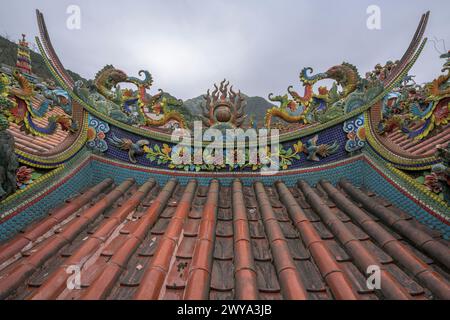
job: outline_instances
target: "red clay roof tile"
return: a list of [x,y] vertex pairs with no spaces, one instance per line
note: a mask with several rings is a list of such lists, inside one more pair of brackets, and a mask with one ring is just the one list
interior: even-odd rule
[[[244,186],[236,179],[230,188],[215,181],[208,186],[198,186],[194,180],[186,186],[178,186],[176,180],[170,180],[161,189],[152,179],[138,189],[131,179],[113,189],[112,181],[108,179],[54,209],[48,217],[34,224],[26,231],[0,247],[0,297],[10,299],[279,299],[449,299],[448,264],[449,250],[448,243],[387,201],[364,189],[359,189],[344,180],[336,187],[322,180],[314,189],[305,182],[289,188],[280,181],[270,187],[257,182],[253,187]],[[366,282],[366,268],[373,263],[381,267],[382,290],[368,288]],[[67,266],[81,263],[81,289],[73,290],[67,289]]]

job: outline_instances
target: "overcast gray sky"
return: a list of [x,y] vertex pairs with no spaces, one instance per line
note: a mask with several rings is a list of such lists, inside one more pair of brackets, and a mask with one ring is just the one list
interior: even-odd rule
[[[106,64],[111,64],[131,75],[136,75],[138,70],[147,69],[154,75],[154,90],[161,88],[182,99],[190,98],[202,94],[215,83],[226,77],[237,88],[249,95],[267,96],[271,91],[277,94],[284,93],[290,84],[299,88],[298,73],[305,66],[312,66],[315,72],[325,71],[331,66],[347,61],[356,65],[362,75],[377,63],[400,58],[410,41],[422,13],[432,10],[426,34],[430,38],[444,39],[450,50],[450,0],[403,0],[391,1],[359,0],[330,1],[268,0],[182,0],[173,1],[153,0],[92,1],[82,0],[43,0],[39,1],[21,0],[2,0],[2,8],[0,12],[0,33],[16,40],[24,32],[30,37],[38,34],[34,9],[39,8],[44,14],[53,44],[64,66],[90,79]],[[418,82],[429,81],[439,74],[442,63],[433,43],[429,42],[413,70]],[[66,27],[67,7],[73,4],[81,8],[81,30],[70,30]],[[378,5],[381,10],[381,30],[369,30],[366,26],[367,15],[366,10],[369,5]],[[442,44],[439,49],[444,52]]]

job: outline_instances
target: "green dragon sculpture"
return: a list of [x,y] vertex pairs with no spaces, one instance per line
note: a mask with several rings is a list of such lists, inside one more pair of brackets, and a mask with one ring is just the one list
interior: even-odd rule
[[[182,101],[166,96],[162,90],[153,96],[147,93],[153,83],[153,79],[150,73],[144,70],[139,71],[139,76],[144,75],[144,79],[140,79],[135,77],[128,77],[127,74],[111,65],[107,65],[97,73],[94,80],[86,83],[79,81],[75,84],[74,91],[77,95],[87,103],[94,106],[98,111],[116,120],[130,125],[149,126],[157,127],[165,125],[172,121],[176,122],[182,128],[186,127],[185,120],[181,113],[175,110],[178,106],[182,105]],[[138,90],[124,89],[120,89],[120,83],[130,83],[136,86]],[[149,116],[149,113],[153,113],[153,117]]]
[[[310,75],[313,71],[311,67],[304,68],[301,72],[299,77],[304,87],[304,95],[302,96],[293,90],[292,86],[288,87],[288,92],[291,98],[286,95],[273,96],[273,94],[269,94],[269,100],[279,102],[280,106],[276,108],[269,109],[266,114],[265,121],[266,127],[271,128],[272,117],[277,117],[289,123],[297,123],[310,124],[316,122],[324,123],[362,106],[382,91],[383,86],[380,81],[370,82],[365,79],[361,79],[357,69],[354,65],[345,62],[340,65],[335,66],[329,69],[325,72],[314,75]],[[322,86],[318,88],[318,93],[314,93],[313,89],[313,85],[319,81],[326,79],[331,79],[335,81],[330,90]]]
[[342,86],[343,90],[340,94],[340,98],[343,99],[347,97],[351,93],[356,90],[358,84],[361,80],[357,68],[353,65],[345,62],[340,65],[331,68],[325,72],[326,76],[324,78],[332,79],[336,81],[337,85]]
[[115,103],[120,104],[122,101],[121,91],[120,88],[113,93],[112,88],[118,86],[118,84],[127,80],[127,75],[122,71],[115,68],[111,65],[107,65],[99,71],[96,75],[94,80],[94,84],[100,94],[104,96],[109,100]]

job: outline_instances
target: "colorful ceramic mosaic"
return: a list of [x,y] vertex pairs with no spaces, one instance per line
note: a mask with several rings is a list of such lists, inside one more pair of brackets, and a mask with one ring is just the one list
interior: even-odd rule
[[87,146],[91,149],[100,152],[104,152],[108,149],[108,145],[105,139],[107,134],[110,130],[108,123],[106,123],[94,117],[90,116],[88,118],[87,141]]
[[[233,154],[228,154],[224,145],[223,155],[222,159],[225,164],[220,163],[204,163],[197,165],[193,164],[193,160],[189,163],[174,163],[173,156],[174,150],[180,158],[180,150],[188,147],[181,147],[173,143],[164,143],[156,140],[148,139],[143,139],[141,137],[130,133],[111,125],[111,129],[106,135],[106,140],[109,146],[105,153],[108,157],[142,165],[151,167],[172,169],[197,172],[200,171],[218,171],[223,170],[228,171],[236,169],[247,171],[258,171],[266,164],[258,158],[256,163],[249,161],[249,149],[244,150],[245,161],[239,165],[236,157],[235,166],[231,166],[226,163],[227,156],[231,158],[233,156],[237,157],[237,149],[233,150]],[[280,170],[285,170],[289,168],[312,166],[317,162],[327,163],[348,157],[348,155],[344,148],[346,136],[341,127],[337,125],[318,135],[309,136],[302,139],[281,143],[278,150]],[[270,158],[270,148],[268,148],[266,158]],[[193,159],[194,152],[191,148],[191,159]],[[186,148],[185,152],[190,153]]]
[[[248,219],[250,255],[271,253],[271,257],[256,257],[256,270],[263,264],[279,273],[265,278],[257,271],[259,279],[277,279],[278,289],[260,290],[267,298],[291,293],[280,272],[319,269],[312,278],[327,281],[327,262],[331,261],[344,268],[359,267],[354,256],[395,261],[411,244],[407,241],[390,239],[395,232],[413,222],[415,232],[425,226],[438,243],[450,238],[450,207],[448,203],[449,119],[449,54],[445,54],[444,75],[423,87],[414,87],[409,72],[426,44],[424,35],[429,13],[423,15],[413,39],[401,59],[389,61],[362,76],[354,65],[345,62],[320,73],[313,74],[312,68],[305,68],[299,72],[303,93],[298,93],[289,87],[286,94],[268,96],[280,106],[268,108],[264,123],[246,120],[255,116],[245,103],[250,99],[223,80],[203,97],[194,119],[200,119],[204,127],[223,133],[227,129],[264,129],[274,133],[275,118],[278,126],[286,130],[279,135],[280,146],[275,150],[265,146],[266,156],[257,154],[257,162],[250,161],[250,150],[244,148],[242,164],[238,160],[239,148],[210,149],[206,138],[201,143],[202,164],[192,164],[195,148],[175,143],[171,134],[177,128],[193,128],[193,123],[181,110],[184,103],[161,90],[153,95],[148,92],[154,80],[148,71],[138,71],[139,78],[129,76],[111,65],[106,66],[91,80],[74,81],[74,75],[65,69],[53,48],[42,14],[37,11],[40,37],[35,38],[43,59],[57,84],[33,83],[30,58],[24,49],[19,50],[21,72],[0,76],[0,133],[9,146],[0,162],[0,178],[3,199],[0,203],[0,241],[6,241],[32,224],[37,223],[20,235],[28,246],[30,233],[43,231],[49,225],[49,236],[36,246],[37,254],[70,261],[87,248],[101,247],[102,265],[111,272],[92,274],[92,285],[75,293],[81,295],[91,290],[106,277],[115,277],[128,269],[113,265],[119,257],[131,257],[133,253],[159,262],[163,250],[141,254],[141,245],[146,251],[149,247],[148,234],[168,240],[166,230],[180,230],[184,241],[176,250],[192,249],[195,254],[187,258],[176,251],[165,257],[176,257],[176,280],[184,290],[189,287],[189,278],[193,268],[190,259],[212,257],[205,269],[214,283],[219,272],[232,284],[226,288],[218,286],[208,293],[215,297],[227,291],[234,293],[240,288],[232,286],[239,270],[233,273],[236,255],[245,251],[233,240],[242,230],[240,223]],[[323,248],[305,259],[289,247],[306,245],[311,234]],[[20,257],[26,266],[45,274],[47,259],[34,259],[35,251]],[[408,141],[413,129],[404,125],[412,119],[420,122],[420,131],[412,140],[424,139],[424,145]],[[0,276],[0,298],[8,296],[11,282],[22,286],[19,276],[9,282]],[[331,287],[323,285],[324,289],[310,288],[307,294],[326,299]],[[279,159],[279,170],[265,174],[264,168],[274,155]],[[301,267],[280,269],[280,255]],[[197,255],[204,249],[197,240],[204,239],[205,232],[209,237],[207,255]],[[44,294],[45,284],[31,288],[35,284],[30,280],[27,289]],[[16,122],[26,131],[5,132],[10,124]],[[381,253],[394,242],[405,249]],[[69,242],[75,252],[67,257],[61,252]],[[65,114],[55,118],[47,117],[53,107]],[[188,224],[201,224],[197,233],[189,233]],[[36,95],[46,97],[42,103],[30,104]],[[314,86],[325,79],[332,82],[331,87]],[[191,163],[176,162],[186,154],[190,156]],[[169,295],[179,288],[170,284],[166,288]],[[46,139],[29,141],[28,133]],[[408,107],[408,119],[398,110]],[[429,291],[410,294],[424,298]],[[206,233],[212,221],[215,232]],[[120,284],[117,290],[135,288]],[[305,246],[304,252],[314,253],[310,246]],[[390,240],[386,242],[380,241],[380,234]],[[225,248],[233,253],[224,258]],[[39,124],[39,118],[45,118],[48,123]],[[385,266],[400,269],[388,261]],[[412,250],[413,261],[419,254]],[[122,89],[120,84],[133,85]],[[26,269],[19,267],[16,275]],[[371,297],[379,298],[370,290]],[[376,223],[367,224],[367,218]]]
[[[211,163],[197,164],[176,164],[173,158],[173,154],[182,159],[184,153],[194,154],[193,148],[189,151],[187,147],[177,145],[172,148],[167,144],[163,144],[161,148],[159,145],[149,146],[144,146],[143,149],[148,160],[158,165],[167,165],[169,169],[180,169],[186,171],[215,171],[226,170],[231,171],[235,170],[248,169],[255,171],[259,170],[270,160],[271,156],[270,148],[267,148],[266,157],[262,162],[259,156],[257,162],[253,164],[250,160],[249,149],[242,150],[243,156],[242,164],[237,162],[238,149],[232,149],[224,151],[221,158],[223,163],[216,163],[212,160],[213,156],[209,150],[203,150],[203,159]],[[294,160],[300,160],[301,153],[305,150],[301,140],[286,149],[280,147],[277,152],[279,160],[279,165],[282,170],[285,170],[292,165]],[[232,159],[233,164],[226,164],[227,159]],[[325,154],[325,149],[322,154]]]
[[[301,94],[289,87],[286,94],[269,95],[270,102],[260,97],[248,97],[223,79],[204,95],[183,102],[161,90],[150,95],[153,76],[142,69],[135,78],[108,64],[89,81],[64,68],[54,49],[42,13],[36,10],[40,36],[35,38],[44,62],[56,82],[36,78],[25,36],[19,43],[16,70],[0,65],[0,110],[0,300],[22,299],[219,299],[364,300],[387,299],[411,300],[440,299],[449,300],[450,236],[450,117],[450,52],[442,55],[446,60],[442,76],[424,86],[418,86],[408,74],[427,42],[424,35],[430,12],[424,14],[403,57],[377,65],[363,76],[352,63],[344,62],[317,74],[309,66],[300,71]],[[382,273],[382,286],[370,288],[367,276],[374,266]],[[74,277],[67,271],[74,268]]]
[[364,116],[363,114],[359,116],[344,122],[343,127],[344,132],[347,133],[348,140],[345,145],[345,150],[348,152],[353,152],[358,150],[364,147],[366,138],[364,123]]

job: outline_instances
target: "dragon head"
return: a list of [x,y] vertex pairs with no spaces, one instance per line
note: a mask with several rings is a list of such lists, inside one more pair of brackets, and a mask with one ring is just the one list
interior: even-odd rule
[[[270,93],[268,97],[269,100],[273,102],[278,102],[280,103],[280,107],[284,107],[288,104],[289,100],[288,95],[286,94],[282,96],[281,95],[275,96],[271,93]],[[292,88],[292,86],[288,87],[291,88]]]
[[335,80],[339,83],[343,81],[344,80],[346,75],[342,66],[340,65],[338,66],[334,66],[329,69],[326,71],[327,77]]
[[111,88],[117,85],[118,83],[126,81],[128,77],[127,76],[123,71],[116,69],[111,71],[106,80],[105,85],[106,87]]
[[345,62],[340,65],[334,66],[329,69],[325,72],[328,77],[335,80],[339,83],[341,83],[353,80],[356,81],[360,78],[356,67],[348,63]]
[[97,73],[94,81],[97,83],[101,84],[108,89],[110,89],[116,85],[121,82],[125,82],[127,80],[128,76],[122,71],[118,69],[111,65],[107,65]]
[[12,75],[14,78],[16,80],[20,82],[22,81],[29,82],[26,79],[18,69],[14,69]]
[[6,86],[10,85],[10,81],[7,75],[3,73],[0,73],[0,85]]

